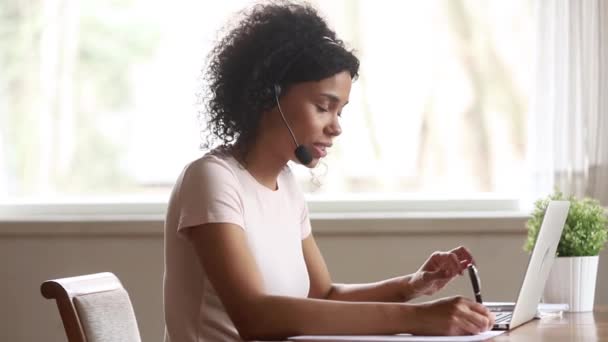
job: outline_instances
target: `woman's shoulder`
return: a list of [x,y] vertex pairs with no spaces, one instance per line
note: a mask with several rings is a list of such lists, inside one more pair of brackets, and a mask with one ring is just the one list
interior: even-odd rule
[[185,166],[183,172],[185,178],[189,178],[189,176],[194,176],[198,178],[202,176],[206,178],[211,178],[226,177],[236,179],[236,169],[238,166],[231,154],[224,148],[216,148],[209,151],[202,156],[192,161]]

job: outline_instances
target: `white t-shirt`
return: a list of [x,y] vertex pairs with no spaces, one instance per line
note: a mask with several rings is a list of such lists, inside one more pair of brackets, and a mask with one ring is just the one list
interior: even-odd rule
[[310,234],[311,229],[307,206],[290,169],[286,166],[277,179],[278,189],[273,191],[263,186],[229,154],[218,148],[186,166],[175,185],[169,202],[165,225],[165,265],[164,284],[165,342],[241,341],[238,333],[200,263],[186,232],[193,227],[207,223],[222,222],[236,224],[243,229],[268,294],[306,298],[309,291],[309,278],[302,250],[302,240]]

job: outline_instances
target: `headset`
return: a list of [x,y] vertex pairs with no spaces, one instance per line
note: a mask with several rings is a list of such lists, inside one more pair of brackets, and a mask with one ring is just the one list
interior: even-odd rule
[[309,150],[306,146],[298,144],[297,140],[293,131],[288,123],[282,110],[279,101],[279,96],[281,92],[281,88],[280,85],[275,83],[273,86],[275,100],[283,121],[288,129],[296,146],[294,153],[299,162],[304,165],[308,165],[313,159],[311,154]]
[[[307,147],[298,143],[294,133],[287,121],[280,105],[279,98],[281,94],[282,90],[280,83],[293,64],[305,53],[313,47],[309,46],[308,48],[304,48],[289,61],[278,75],[278,76],[272,86],[272,89],[277,107],[281,115],[283,121],[290,133],[296,147],[294,153],[298,161],[304,165],[309,165],[313,158],[311,153]],[[322,44],[327,44],[339,46],[334,40],[324,35]]]

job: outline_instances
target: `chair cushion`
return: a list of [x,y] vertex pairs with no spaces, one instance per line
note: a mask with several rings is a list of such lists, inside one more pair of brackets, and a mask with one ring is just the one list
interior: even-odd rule
[[73,297],[74,305],[76,309],[88,342],[141,342],[135,315],[128,294],[125,289],[116,289],[116,290],[94,293]]

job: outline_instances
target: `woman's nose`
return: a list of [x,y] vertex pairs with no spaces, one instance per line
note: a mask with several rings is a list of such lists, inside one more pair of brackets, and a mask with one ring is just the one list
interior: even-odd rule
[[342,133],[342,129],[340,124],[339,121],[339,117],[336,115],[332,121],[326,126],[326,133],[332,136],[338,136]]

